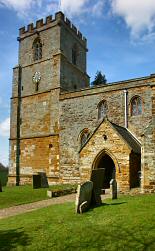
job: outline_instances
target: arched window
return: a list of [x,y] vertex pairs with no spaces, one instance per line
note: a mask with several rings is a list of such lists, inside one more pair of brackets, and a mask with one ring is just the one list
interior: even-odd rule
[[101,101],[98,105],[98,120],[100,120],[106,117],[108,109],[107,104],[107,102],[105,101]]
[[77,63],[77,56],[78,52],[77,45],[75,44],[72,49],[72,62],[75,66]]
[[33,55],[34,61],[38,60],[42,58],[42,44],[40,38],[39,37],[35,39],[33,45]]
[[142,113],[142,99],[138,96],[134,96],[136,97],[132,98],[131,103],[131,116],[135,116],[143,114]]
[[86,128],[82,130],[84,131],[81,132],[81,138],[80,136],[81,142],[81,147],[84,145],[89,137],[90,134],[88,129]]

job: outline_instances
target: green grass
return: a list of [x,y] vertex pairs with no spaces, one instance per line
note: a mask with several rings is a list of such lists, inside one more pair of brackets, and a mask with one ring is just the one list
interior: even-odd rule
[[98,251],[102,250],[113,251],[155,251],[155,195],[146,195],[144,196],[135,196],[133,197],[125,196],[113,201],[109,199],[103,206],[95,208],[82,215],[75,214],[74,205],[73,203],[66,203],[62,205],[55,205],[29,213],[6,219],[0,220],[0,251],[14,250],[21,251],[40,251],[44,250],[61,251],[74,251],[72,250],[81,251]]
[[73,185],[67,185],[63,184],[65,185],[56,185],[50,186],[50,188],[33,189],[32,186],[28,185],[29,186],[23,186],[15,187],[17,186],[11,187],[3,187],[3,191],[4,192],[0,193],[0,208],[4,208],[17,205],[24,204],[32,202],[41,200],[48,199],[47,194],[47,190],[50,189],[65,189],[69,187],[73,187]]
[[22,186],[18,187],[14,186],[15,187],[3,187],[3,191],[4,192],[0,193],[0,208],[4,208],[16,205],[24,204],[28,203],[45,199],[47,199],[47,189],[32,189],[32,187],[30,186]]

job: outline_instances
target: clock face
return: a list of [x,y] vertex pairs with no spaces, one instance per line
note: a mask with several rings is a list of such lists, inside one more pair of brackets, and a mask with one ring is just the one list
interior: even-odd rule
[[35,72],[35,73],[32,78],[33,82],[35,83],[39,83],[39,82],[41,79],[41,73],[39,72]]

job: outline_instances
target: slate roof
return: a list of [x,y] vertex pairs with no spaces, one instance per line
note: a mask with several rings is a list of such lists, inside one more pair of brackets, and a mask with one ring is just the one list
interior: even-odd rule
[[117,125],[109,121],[115,129],[122,137],[130,147],[133,151],[133,152],[138,153],[140,154],[141,152],[141,145],[137,139],[125,128]]

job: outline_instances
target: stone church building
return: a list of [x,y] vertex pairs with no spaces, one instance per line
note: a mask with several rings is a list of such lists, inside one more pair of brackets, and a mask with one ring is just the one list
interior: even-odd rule
[[14,68],[13,77],[13,85],[11,103],[10,157],[9,185],[31,183],[33,175],[41,172],[45,173],[49,184],[62,183],[78,183],[90,179],[92,169],[105,168],[106,175],[104,188],[108,188],[110,180],[115,177],[117,181],[119,192],[128,192],[131,188],[140,187],[142,192],[155,192],[155,75],[113,83],[105,84],[93,87],[89,87],[89,78],[86,67],[87,55],[87,41],[74,25],[66,18],[62,12],[57,12],[54,18],[48,16],[45,21],[39,19],[35,25],[29,24],[27,28],[22,27],[18,38],[19,44],[19,64]]

